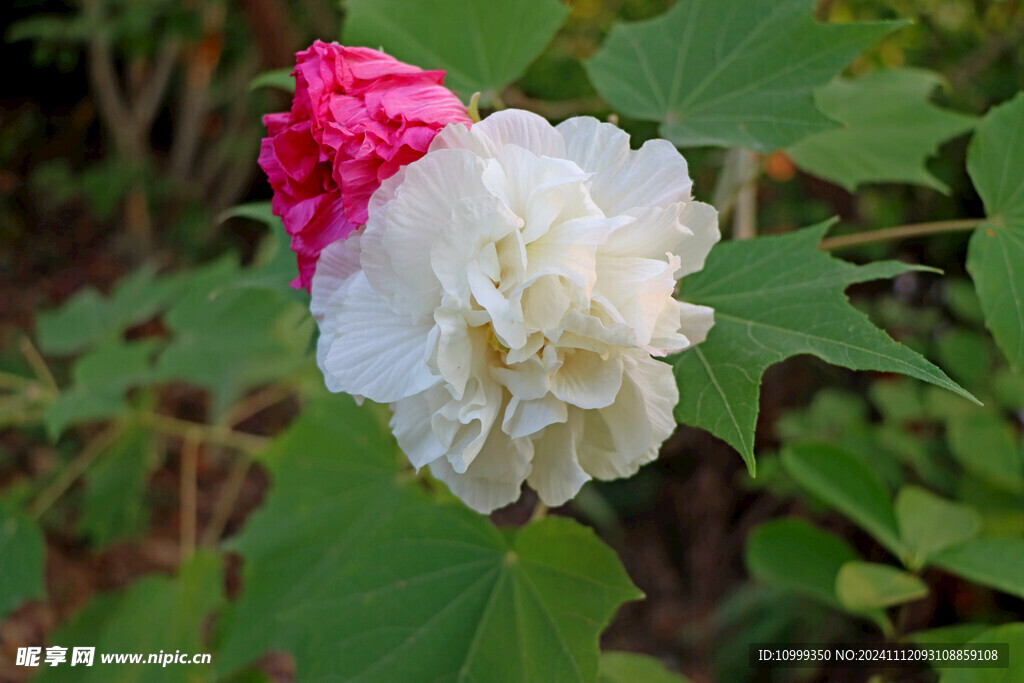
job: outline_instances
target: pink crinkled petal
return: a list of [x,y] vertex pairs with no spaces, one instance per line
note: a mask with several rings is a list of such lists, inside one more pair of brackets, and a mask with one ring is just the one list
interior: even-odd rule
[[261,144],[259,161],[274,191],[272,207],[275,214],[281,216],[299,266],[298,286],[309,289],[319,254],[328,245],[347,236],[367,221],[369,200],[382,181],[425,154],[434,136],[449,122],[472,124],[458,98],[443,86],[444,71],[425,71],[376,50],[315,41],[308,49],[298,52],[294,72],[296,87],[290,111],[264,116],[268,134]]

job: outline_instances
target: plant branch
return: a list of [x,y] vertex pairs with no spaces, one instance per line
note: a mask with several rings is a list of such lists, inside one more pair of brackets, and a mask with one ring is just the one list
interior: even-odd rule
[[742,149],[737,149],[738,172],[742,182],[737,193],[735,211],[733,218],[733,238],[739,240],[751,239],[757,236],[757,201],[758,177],[759,171],[756,154],[750,150]]
[[608,109],[608,105],[603,99],[597,96],[564,100],[550,101],[532,98],[517,88],[511,87],[502,92],[501,99],[496,97],[492,98],[497,108],[499,103],[503,102],[507,106],[529,110],[550,119],[562,119],[577,115],[605,113]]
[[135,125],[141,130],[148,132],[152,125],[164,96],[179,54],[180,46],[177,40],[168,39],[162,45],[149,76],[138,97],[133,104]]
[[27,390],[32,386],[39,383],[29,378],[12,373],[0,371],[0,387],[12,390]]
[[185,439],[194,436],[202,442],[210,444],[225,446],[248,453],[257,452],[267,447],[272,439],[235,430],[226,427],[193,422],[151,412],[141,412],[136,415],[140,423],[167,435]]
[[821,250],[835,250],[875,242],[901,240],[925,235],[973,229],[985,223],[999,223],[998,219],[980,218],[964,219],[908,224],[885,229],[862,232],[823,239],[818,245]]
[[215,545],[222,535],[237,502],[246,478],[252,465],[251,459],[244,453],[237,456],[229,472],[209,522],[204,531],[202,539],[202,545],[207,546]]
[[91,440],[83,449],[36,498],[30,506],[29,511],[33,518],[38,519],[49,509],[54,502],[60,498],[89,467],[95,459],[114,443],[123,431],[124,427],[123,423],[113,423]]
[[272,406],[295,395],[289,388],[279,385],[269,385],[245,398],[233,406],[228,415],[226,422],[230,425],[236,425]]
[[195,553],[197,532],[197,475],[201,441],[194,429],[192,433],[185,435],[181,452],[179,492],[180,540],[180,554],[182,563],[186,561]]
[[[102,28],[94,31],[87,46],[88,58],[88,75],[92,90],[95,94],[98,111],[118,150],[124,157],[135,163],[139,161],[143,153],[135,121],[124,93],[118,81],[114,59],[106,32]],[[84,4],[85,9],[93,18],[97,24],[102,24],[102,12],[96,0],[87,0]]]
[[208,5],[203,10],[203,37],[185,51],[185,65],[184,93],[181,99],[181,107],[177,114],[175,132],[170,151],[170,173],[180,180],[185,181],[191,176],[190,171],[203,136],[202,125],[210,109],[211,85],[213,73],[220,60],[221,54],[219,46],[223,38],[225,15],[224,6]]
[[27,336],[23,336],[20,341],[20,349],[33,371],[41,382],[43,384],[53,392],[59,392],[59,388],[52,374],[40,353],[31,342]]

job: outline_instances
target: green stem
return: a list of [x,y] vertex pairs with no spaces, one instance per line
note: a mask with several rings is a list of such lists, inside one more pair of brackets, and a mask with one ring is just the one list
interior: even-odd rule
[[180,555],[182,563],[188,561],[195,553],[197,534],[197,489],[198,461],[200,453],[201,443],[197,430],[193,429],[185,436],[180,456],[179,508],[180,524]]
[[479,101],[481,93],[476,91],[472,96],[469,104],[467,108],[467,114],[474,123],[479,123],[481,119],[479,111]]
[[27,336],[23,336],[20,341],[20,347],[23,354],[33,371],[42,383],[55,393],[59,391],[58,385],[43,358]]
[[195,438],[202,442],[229,447],[249,453],[260,451],[270,443],[273,439],[230,429],[226,427],[211,425],[183,420],[155,413],[142,412],[137,414],[139,421],[150,428],[168,435],[184,439]]
[[247,476],[252,466],[252,461],[247,454],[243,453],[237,456],[222,487],[222,491],[202,537],[201,545],[208,546],[216,545],[222,535],[237,502]]
[[0,371],[0,387],[12,390],[24,389],[38,383],[34,380],[11,373]]
[[77,457],[67,465],[51,483],[38,495],[29,508],[30,513],[34,519],[38,519],[47,511],[54,502],[60,498],[89,467],[95,459],[114,443],[121,434],[124,428],[123,423],[113,423],[88,443]]
[[965,219],[908,224],[885,229],[863,232],[824,239],[818,245],[821,250],[836,250],[873,242],[901,240],[925,235],[973,229],[985,223],[998,223],[998,219],[980,218]]

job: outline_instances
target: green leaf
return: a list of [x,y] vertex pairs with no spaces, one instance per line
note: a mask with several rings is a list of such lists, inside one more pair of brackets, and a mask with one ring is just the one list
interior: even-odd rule
[[433,502],[416,478],[395,469],[400,455],[382,426],[345,396],[313,403],[264,456],[275,482],[269,499],[232,546],[245,558],[244,594],[223,622],[223,650],[218,662],[221,674],[229,673],[271,649],[285,649],[294,654],[300,680],[594,680],[598,671],[598,634],[621,602],[639,597],[615,556],[590,530],[564,518],[550,517],[521,529],[502,532],[463,505]]
[[145,266],[119,281],[109,297],[104,297],[95,290],[87,288],[77,293],[58,309],[40,314],[37,323],[40,349],[46,353],[61,355],[79,352],[102,339],[113,339],[133,325],[141,323],[154,316],[176,292],[180,281],[176,278],[157,278],[155,267]]
[[955,496],[957,500],[970,506],[982,516],[983,522],[981,535],[1004,537],[1021,537],[1024,532],[1024,495],[1011,493],[1003,489],[996,488],[974,477],[956,476],[954,486]]
[[835,608],[843,608],[836,594],[836,581],[840,568],[848,562],[858,560],[858,555],[845,541],[800,519],[779,519],[764,523],[753,530],[748,538],[745,554],[746,565],[752,577],[762,582],[806,595]]
[[[68,648],[68,663],[55,667],[43,667],[38,682],[73,681],[77,683],[172,683],[184,680],[210,680],[213,666],[200,664],[170,664],[165,667],[147,663],[136,664],[100,665],[100,653],[142,653],[146,658],[151,653],[202,653],[211,651],[202,636],[207,617],[223,603],[223,571],[221,557],[211,552],[203,551],[179,569],[178,577],[147,576],[137,581],[121,594],[100,594],[49,637],[52,643]],[[94,667],[70,666],[72,648],[76,647],[96,647]]]
[[665,14],[652,20],[614,27],[600,52],[585,65],[598,92],[619,112],[635,118],[661,122],[660,134],[680,146],[743,146],[765,153],[789,145],[810,134],[836,126],[814,106],[813,92],[825,84],[863,50],[901,23],[820,24],[814,20],[812,0],[681,0]]
[[118,340],[98,347],[77,360],[72,370],[73,385],[61,394],[45,409],[44,420],[50,439],[56,439],[68,427],[74,424],[113,417],[124,411],[127,405],[125,393],[128,389],[150,382],[155,378],[151,358],[160,344],[154,340],[126,342]]
[[598,683],[635,683],[639,682],[648,683],[687,683],[689,679],[678,673],[670,671],[658,660],[649,656],[623,652],[606,652],[601,654],[600,659]]
[[446,71],[446,84],[467,103],[474,92],[481,92],[484,103],[489,102],[513,81],[523,74],[531,62],[542,52],[570,12],[566,5],[556,0],[520,0],[516,2],[492,2],[488,0],[345,0],[344,44],[380,48],[399,59],[426,69],[442,69]]
[[950,668],[941,670],[940,683],[1018,683],[1024,679],[1024,659],[1018,654],[1024,650],[1024,623],[1017,622],[1003,625],[986,630],[971,639],[968,643],[1008,643],[1009,666],[1005,668]]
[[274,88],[293,93],[295,88],[295,81],[291,74],[293,68],[288,67],[261,72],[249,82],[249,90],[256,90],[264,88]]
[[966,579],[1019,597],[1024,598],[1024,539],[1014,538],[982,538],[973,539],[945,549],[933,555],[930,563]]
[[101,548],[116,540],[140,533],[148,523],[148,512],[145,500],[146,486],[157,458],[153,435],[150,430],[134,425],[127,427],[125,431],[87,471],[84,477],[86,492],[79,521],[79,531],[88,537],[94,547]]
[[847,608],[854,611],[865,611],[885,608],[900,604],[917,600],[927,596],[928,588],[921,578],[888,565],[858,561],[852,561],[844,564],[840,569],[836,578],[836,594],[842,604]]
[[736,448],[754,472],[754,435],[761,377],[767,367],[797,354],[810,353],[830,363],[853,369],[903,373],[975,399],[920,355],[897,343],[870,323],[866,316],[849,305],[843,291],[849,284],[898,275],[914,267],[890,261],[858,266],[833,258],[816,247],[829,227],[828,223],[784,235],[723,243],[712,249],[703,270],[682,280],[680,299],[715,308],[715,324],[704,343],[673,357],[681,397],[674,413],[678,421],[706,429]]
[[920,386],[903,380],[895,381],[876,381],[871,384],[868,390],[872,402],[886,419],[899,423],[903,423],[924,418],[926,414]]
[[1017,370],[1003,368],[996,371],[995,375],[992,379],[992,388],[1001,405],[1014,411],[1024,411],[1024,368]]
[[985,388],[990,381],[994,356],[994,351],[989,336],[983,332],[960,328],[955,328],[944,332],[937,339],[935,345],[935,353],[938,360],[954,379],[971,388],[978,387]]
[[236,206],[220,214],[219,221],[223,221],[233,218],[244,218],[262,223],[269,228],[269,234],[262,241],[253,264],[242,271],[239,276],[225,286],[225,289],[242,289],[247,288],[268,289],[284,293],[301,301],[308,307],[308,296],[305,292],[288,286],[298,275],[296,258],[290,247],[290,237],[284,228],[281,218],[273,214],[271,202],[256,202]]
[[782,451],[782,461],[787,470],[795,480],[823,501],[849,518],[874,536],[878,541],[898,555],[902,549],[889,493],[879,478],[854,455],[837,446],[821,443],[790,445]]
[[1024,167],[1019,162],[1024,156],[1024,93],[1019,93],[1013,100],[990,110],[982,120],[969,147],[967,158],[967,169],[984,204],[989,221],[974,231],[969,244],[967,268],[975,283],[989,329],[1009,361],[1016,367],[1024,367]]
[[306,352],[315,324],[306,307],[283,292],[235,287],[242,273],[231,264],[224,264],[189,278],[184,294],[165,315],[164,320],[174,335],[171,343],[157,360],[157,374],[161,379],[188,381],[206,388],[214,394],[214,413],[219,414],[235,398],[251,387],[293,376],[299,369],[310,366]]
[[966,643],[992,627],[988,624],[976,623],[966,623],[914,632],[907,635],[908,640],[915,643],[926,644]]
[[976,292],[970,281],[965,278],[950,279],[943,282],[944,297],[946,305],[954,314],[964,321],[980,327],[984,321],[984,314]]
[[902,488],[898,493],[895,504],[895,512],[899,528],[899,535],[908,553],[908,567],[919,570],[935,553],[973,538],[981,531],[982,517],[970,507],[943,499],[924,489],[912,485]]
[[1015,493],[1024,492],[1024,457],[1013,425],[994,412],[978,409],[962,416],[953,417],[947,420],[947,440],[952,453],[967,471],[995,487]]
[[0,584],[0,621],[4,620],[8,614],[26,600],[45,597],[44,578],[45,544],[43,535],[37,524],[9,502],[0,497],[0,577],[4,577]]
[[281,218],[273,214],[272,201],[263,202],[253,202],[234,206],[218,215],[218,222],[222,222],[231,218],[245,218],[265,224],[273,230],[285,231]]
[[840,185],[852,192],[860,185],[867,183],[894,182],[916,184],[947,192],[948,188],[926,170],[924,163],[926,158],[935,154],[942,142],[970,130],[975,124],[975,117],[941,109],[927,102],[929,94],[943,82],[941,76],[933,72],[917,69],[893,69],[873,72],[856,79],[837,79],[815,93],[815,102],[822,113],[842,123],[843,127],[812,134],[786,150],[794,162],[804,170]]

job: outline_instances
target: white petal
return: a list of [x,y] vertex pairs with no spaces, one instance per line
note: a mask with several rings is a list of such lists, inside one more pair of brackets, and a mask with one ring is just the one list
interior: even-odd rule
[[426,359],[432,350],[434,320],[429,317],[414,319],[407,315],[395,313],[370,286],[363,274],[359,273],[353,279],[339,308],[329,314],[335,321],[334,335],[324,360],[325,371],[334,376],[343,391],[361,395],[378,402],[387,403],[418,393],[438,382],[439,378],[431,373]]
[[465,130],[464,126],[446,126],[433,140],[430,149],[430,153],[437,149],[454,148],[469,149],[485,158],[496,157],[504,145],[513,144],[531,151],[535,154],[557,158],[565,158],[565,144],[563,138],[546,119],[530,112],[514,109],[508,109],[492,113],[480,122],[473,125],[467,134],[456,129],[461,128]]
[[523,400],[532,400],[541,398],[547,394],[551,385],[551,380],[548,370],[539,358],[533,357],[520,363],[505,365],[499,365],[491,369],[491,374],[494,379],[508,389],[513,397]]
[[656,457],[660,444],[671,435],[675,427],[672,410],[678,400],[678,392],[670,365],[639,354],[624,355],[625,371],[621,389],[614,404],[599,411],[582,411],[584,421],[583,438],[578,447],[578,456],[581,467],[592,476],[602,480],[630,476],[642,465]]
[[435,357],[433,363],[435,372],[443,377],[454,397],[459,400],[463,396],[472,368],[474,351],[469,328],[463,312],[453,308],[441,307],[435,311],[434,318],[439,334]]
[[549,332],[560,328],[564,317],[573,302],[571,298],[571,291],[562,277],[554,275],[547,275],[539,278],[533,282],[522,292],[521,307],[526,328],[529,332],[538,331]]
[[[519,228],[522,222],[496,197],[487,195],[467,198],[455,203],[447,224],[437,235],[429,253],[430,265],[434,274],[446,292],[456,297],[465,306],[469,306],[470,285],[466,274],[471,264],[485,279],[490,279],[489,273],[496,265],[500,276],[500,264],[493,246],[485,252],[485,247],[492,245]],[[490,263],[493,253],[494,264]]]
[[550,507],[560,506],[575,496],[583,485],[592,478],[579,466],[576,451],[576,445],[579,440],[583,425],[582,420],[577,419],[567,424],[556,424],[548,427],[534,443],[534,453],[531,472],[527,479],[528,483],[536,490],[541,500]]
[[[326,389],[335,393],[346,391],[344,387],[334,375],[327,370],[326,361],[329,351],[335,342],[338,331],[339,317],[333,313],[340,309],[347,294],[347,284],[334,292],[332,296],[320,303],[320,309],[323,313],[321,318],[318,322],[319,330],[319,337],[317,342],[316,357],[317,365],[324,377]],[[316,291],[314,279],[314,292]]]
[[484,163],[473,154],[460,150],[440,150],[437,155],[429,154],[405,168],[405,179],[384,211],[370,213],[362,243],[361,263],[369,281],[395,310],[418,315],[429,314],[439,303],[441,289],[428,258],[433,244],[450,224],[454,208],[461,199],[487,194],[480,177]]
[[651,338],[656,324],[666,304],[670,302],[676,283],[674,275],[679,260],[673,256],[670,262],[636,257],[608,257],[598,259],[597,277],[597,288],[616,309],[626,324],[634,330],[640,345],[647,345]]
[[432,428],[442,442],[448,445],[447,458],[457,473],[465,472],[479,454],[490,432],[496,428],[496,421],[503,408],[503,391],[500,385],[487,375],[487,364],[478,358],[462,399],[453,399],[437,411],[432,419]]
[[667,208],[649,207],[632,210],[628,213],[634,216],[635,220],[614,231],[599,249],[599,256],[632,256],[652,259],[665,260],[667,253],[679,253],[684,246],[692,240],[693,234],[682,222],[682,216],[688,204],[676,203]]
[[353,276],[360,271],[360,233],[354,233],[346,239],[337,241],[327,246],[319,255],[312,283],[310,309],[313,315],[318,321],[323,319],[328,299],[334,294],[348,284]]
[[563,319],[564,331],[557,340],[560,347],[588,349],[603,354],[610,346],[638,346],[640,343],[635,330],[624,322],[610,303],[596,295],[592,301],[590,314],[585,314],[575,310],[570,310]]
[[703,268],[705,260],[713,245],[720,240],[720,234],[717,218],[717,212],[712,206],[699,202],[689,202],[685,206],[680,216],[680,222],[693,233],[693,237],[686,240],[676,252],[681,258],[681,266],[676,276],[680,278],[692,273],[699,271]]
[[633,219],[626,217],[601,218],[596,217],[582,217],[555,223],[546,233],[527,246],[528,261],[526,279],[532,279],[545,275],[560,275],[582,289],[585,295],[589,296],[596,281],[596,254],[598,246],[606,240],[610,233]]
[[478,142],[477,138],[471,134],[471,129],[460,123],[449,123],[434,137],[428,149],[428,154],[441,149],[462,149],[471,151],[482,156],[482,152],[487,151],[487,147]]
[[529,335],[526,342],[523,346],[516,348],[512,348],[508,351],[505,361],[507,365],[513,365],[524,361],[530,358],[544,346],[545,340],[544,335],[538,332]]
[[691,345],[691,341],[680,329],[682,318],[682,304],[674,299],[670,298],[665,301],[665,305],[657,321],[646,350],[653,355],[663,357],[683,350]]
[[[567,158],[573,161],[586,172],[595,173],[613,172],[626,162],[630,150],[628,134],[612,124],[602,122],[592,117],[573,117],[562,122],[555,128],[565,139]],[[599,186],[594,189],[599,194],[603,194],[605,189]],[[611,173],[607,173],[602,177],[610,177]]]
[[407,166],[401,166],[395,174],[384,180],[371,196],[368,206],[368,213],[373,213],[382,210],[388,203],[394,199],[398,188],[403,183]]
[[524,240],[528,243],[545,233],[554,219],[567,210],[571,216],[588,215],[602,216],[598,208],[590,201],[583,185],[589,176],[571,161],[539,156],[530,151],[516,145],[507,145],[500,150],[496,159],[489,161],[483,175],[483,182],[494,195],[502,199],[511,210],[526,221],[523,231]]
[[688,168],[685,160],[672,144],[665,140],[656,139],[645,142],[641,149],[631,152],[628,161],[618,168],[595,174],[592,180],[592,196],[607,215],[621,214],[635,208],[655,206],[665,208],[676,202],[688,202],[691,197],[692,182],[688,176]]
[[499,429],[493,429],[479,454],[463,475],[457,473],[449,461],[443,458],[436,460],[429,465],[434,476],[449,486],[452,492],[473,509],[486,514],[518,499],[522,483],[529,471],[533,450],[532,442],[528,439],[511,439]]
[[399,445],[414,467],[418,469],[444,456],[447,450],[432,430],[431,419],[438,405],[442,403],[446,393],[443,387],[436,386],[419,394],[402,399],[392,405],[393,414],[390,425]]
[[709,307],[679,302],[680,316],[680,332],[686,336],[692,346],[704,341],[714,324],[714,310]]
[[568,413],[566,404],[549,393],[537,400],[523,400],[513,397],[506,409],[501,428],[512,438],[518,438],[532,435],[550,425],[566,421]]
[[612,404],[615,400],[623,381],[623,367],[620,355],[616,354],[607,359],[603,359],[598,354],[584,350],[564,351],[563,364],[551,379],[551,391],[557,398],[580,408],[589,409],[603,408]]

